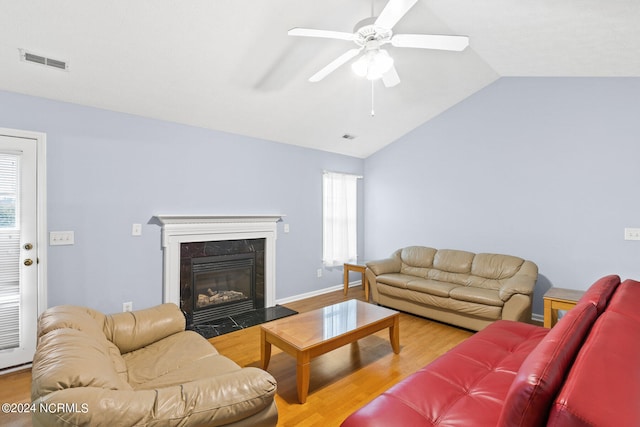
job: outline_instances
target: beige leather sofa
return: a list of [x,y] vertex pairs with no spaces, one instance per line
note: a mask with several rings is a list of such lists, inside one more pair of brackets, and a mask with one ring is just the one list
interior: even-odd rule
[[505,319],[529,323],[531,319],[532,294],[537,279],[538,269],[534,263],[514,256],[482,253],[478,254],[457,250],[439,250],[429,247],[413,246],[397,250],[389,259],[367,262],[366,278],[370,286],[373,301],[381,305],[477,331],[482,329],[498,319]]
[[252,367],[242,368],[229,359],[219,354],[209,342],[195,332],[185,330],[185,317],[175,304],[164,304],[148,309],[111,315],[105,315],[92,309],[73,306],[59,306],[48,309],[40,317],[38,324],[38,343],[32,369],[33,425],[39,426],[275,426],[278,418],[274,398],[277,381],[265,371]]

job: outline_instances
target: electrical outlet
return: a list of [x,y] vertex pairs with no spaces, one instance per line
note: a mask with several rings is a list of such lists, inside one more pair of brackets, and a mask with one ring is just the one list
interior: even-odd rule
[[130,301],[128,302],[123,302],[122,307],[122,311],[124,312],[128,312],[132,311],[133,307],[133,303]]
[[132,236],[141,236],[142,232],[142,225],[140,224],[133,224],[132,227]]
[[317,269],[317,277],[320,278],[322,277],[322,269]]
[[627,240],[640,240],[640,228],[625,228],[624,231],[624,239]]

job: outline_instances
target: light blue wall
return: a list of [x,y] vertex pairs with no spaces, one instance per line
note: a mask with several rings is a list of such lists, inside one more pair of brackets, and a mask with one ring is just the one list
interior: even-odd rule
[[[0,91],[0,127],[46,132],[47,136],[48,200],[48,227],[50,231],[75,230],[75,246],[48,246],[48,305],[69,304],[85,305],[107,312],[121,311],[123,301],[133,301],[134,308],[144,308],[162,302],[162,255],[159,226],[148,223],[155,214],[284,214],[291,231],[285,235],[282,222],[278,226],[276,282],[276,299],[284,299],[337,285],[342,282],[341,270],[326,270],[322,278],[316,278],[316,270],[322,267],[321,220],[322,169],[363,174],[364,160],[219,132]],[[132,223],[143,223],[142,237],[131,237]],[[359,246],[364,247],[361,231]]]
[[584,289],[605,274],[616,273],[625,278],[640,279],[640,241],[623,241],[623,228],[640,226],[640,78],[503,78],[368,158],[365,163],[365,231],[366,255],[369,259],[385,257],[397,248],[415,244],[435,247],[511,254],[532,260],[539,266],[540,276],[534,302],[534,313],[542,314],[542,294],[551,286]]
[[[162,298],[162,257],[159,226],[146,223],[156,214],[225,214],[284,213],[292,231],[286,235],[279,223],[277,263],[277,300],[313,292],[341,283],[341,269],[324,270],[324,278],[316,278],[316,269],[321,267],[321,170],[330,169],[366,175],[359,187],[365,213],[361,215],[360,252],[367,259],[385,257],[398,247],[415,244],[483,252],[510,253],[537,262],[541,274],[535,296],[534,313],[542,314],[542,295],[551,285],[583,290],[603,274],[616,273],[624,277],[640,278],[640,242],[622,240],[624,227],[640,227],[639,167],[640,151],[640,78],[503,78],[363,161],[359,159],[223,133],[0,91],[0,127],[46,132],[48,140],[48,230],[75,230],[75,246],[49,247],[49,305],[66,303],[87,305],[107,312],[120,311],[122,301],[133,301],[135,309],[158,304]],[[131,237],[131,224],[143,223],[143,237]],[[247,155],[245,167],[236,162]]]

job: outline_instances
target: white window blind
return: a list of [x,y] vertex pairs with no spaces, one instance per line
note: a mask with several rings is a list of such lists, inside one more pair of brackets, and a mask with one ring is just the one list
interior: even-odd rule
[[20,241],[18,196],[19,192],[19,157],[11,154],[0,154],[0,350],[15,348],[20,345],[19,328],[20,292],[19,269]]
[[324,172],[323,177],[323,263],[328,266],[335,266],[350,261],[354,261],[357,257],[357,181],[359,177],[355,175],[333,172]]

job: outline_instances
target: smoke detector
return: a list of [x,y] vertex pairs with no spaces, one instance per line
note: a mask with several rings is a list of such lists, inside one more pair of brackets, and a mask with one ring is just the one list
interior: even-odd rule
[[20,59],[23,61],[46,66],[62,70],[68,71],[68,61],[60,60],[47,57],[27,51],[24,49],[19,49],[20,55]]

